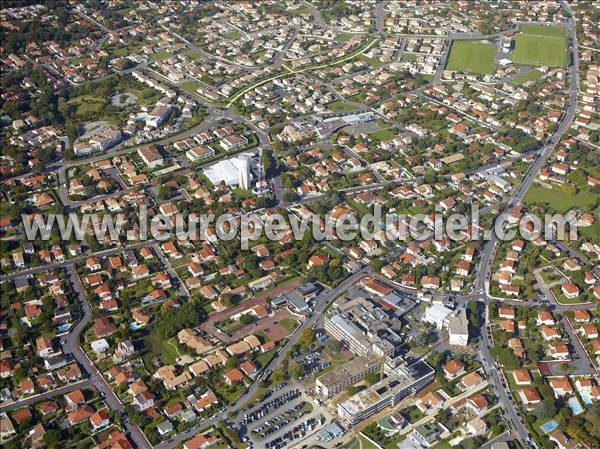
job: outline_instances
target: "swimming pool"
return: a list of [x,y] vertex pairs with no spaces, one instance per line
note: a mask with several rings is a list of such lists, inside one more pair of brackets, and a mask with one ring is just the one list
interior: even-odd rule
[[542,430],[546,433],[552,432],[554,430],[558,427],[558,423],[554,420],[551,420],[540,426]]
[[66,324],[62,324],[56,328],[59,333],[64,333],[68,331],[71,328],[72,324],[73,323],[64,323]]
[[583,408],[576,397],[572,397],[567,401],[569,406],[572,410],[575,416],[583,412],[584,410]]
[[593,401],[589,392],[585,391],[583,392],[580,393],[580,394],[584,403],[584,404],[589,405],[593,403]]
[[136,322],[133,322],[129,324],[130,329],[134,331],[138,330],[143,327],[143,325]]

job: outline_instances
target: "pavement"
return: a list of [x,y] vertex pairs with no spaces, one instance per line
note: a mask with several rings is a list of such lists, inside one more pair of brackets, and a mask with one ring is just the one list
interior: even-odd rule
[[[579,89],[579,79],[577,49],[577,43],[573,18],[569,17],[568,26],[571,52],[575,55],[573,63],[569,66],[570,78],[570,92],[569,105],[556,130],[538,156],[523,179],[516,191],[508,201],[508,206],[505,212],[521,202],[527,191],[537,176],[540,170],[546,163],[562,136],[568,129],[575,116]],[[500,377],[501,369],[488,369],[489,381],[500,398],[501,403],[505,405],[510,426],[522,442],[529,441],[529,435],[513,401],[508,386],[503,387]],[[476,294],[487,303],[489,299],[487,294],[492,265],[497,249],[499,240],[492,232],[492,238],[487,242],[482,250],[480,268],[475,276],[474,289]],[[489,349],[493,345],[489,328],[488,308],[486,306],[486,324],[483,328],[483,338],[480,347],[480,357],[488,366],[493,367],[495,363]],[[568,9],[568,5],[563,3],[564,7]]]
[[33,395],[23,399],[13,402],[3,401],[0,407],[0,413],[9,412],[24,407],[29,407],[40,401],[50,399],[54,397],[63,395],[71,391],[91,386],[91,382],[87,379],[84,379],[76,382],[38,394]]
[[[80,336],[92,317],[92,309],[87,298],[85,290],[77,274],[73,265],[70,265],[67,269],[71,283],[79,299],[83,314],[81,319],[67,336],[63,345],[63,351],[67,354],[71,354],[73,357],[89,376],[90,384],[103,395],[103,399],[110,410],[119,412],[124,410],[122,402],[116,395],[112,389],[87,355],[80,346]],[[146,438],[140,428],[127,422],[124,426],[128,434],[131,439],[139,449],[149,449],[153,447]]]
[[[81,386],[92,386],[102,393],[109,408],[114,411],[122,411],[124,406],[80,346],[80,336],[92,317],[92,312],[83,287],[74,268],[74,263],[90,256],[84,255],[63,262],[32,268],[8,275],[0,276],[0,280],[7,280],[55,269],[66,269],[81,303],[82,315],[80,320],[66,337],[63,349],[66,354],[71,354],[88,375],[88,379],[9,404],[3,404],[0,411],[7,411],[30,405],[38,400],[59,395]],[[571,80],[569,106],[558,126],[546,145],[535,152],[538,156],[516,190],[508,200],[508,209],[520,202],[574,119],[579,89],[579,71],[577,53],[577,39],[575,34],[573,18],[568,21],[569,42],[574,59],[569,68]],[[370,268],[366,267],[347,278],[335,288],[323,292],[317,298],[314,313],[299,326],[263,371],[268,376],[275,367],[279,366],[290,350],[298,341],[302,329],[313,327],[326,308],[340,293],[349,288],[361,278],[371,273]],[[524,441],[528,441],[528,435],[507,388],[503,387],[499,369],[493,369],[494,363],[490,354],[491,336],[488,327],[484,325],[482,343],[479,349],[479,356],[487,364],[490,384],[507,410],[507,418],[512,434]],[[270,151],[270,141],[268,136],[245,118],[230,111],[223,111],[206,102],[198,95],[188,94],[206,107],[209,114],[202,122],[183,132],[174,134],[158,141],[159,144],[168,144],[197,133],[221,118],[243,121],[257,134],[261,146]],[[135,152],[139,146],[126,147],[119,145],[108,152],[89,158],[71,161],[55,161],[47,166],[48,172],[57,172],[59,184],[59,194],[65,206],[78,207],[81,203],[97,201],[109,195],[78,202],[70,201],[66,192],[66,169],[86,164],[113,156]],[[459,301],[474,300],[489,302],[488,286],[491,267],[497,249],[498,239],[494,236],[485,245],[482,251],[480,268],[475,277],[473,294],[467,295],[455,295]],[[201,421],[192,428],[156,446],[160,449],[170,449],[194,435],[199,429],[215,424],[229,413],[237,412],[255,395],[259,382],[255,382],[226,410],[219,411],[209,419]],[[475,33],[465,33],[458,35],[430,36],[448,41],[434,80],[439,83],[452,40],[457,39],[490,38],[499,37],[502,33],[485,36]],[[128,423],[124,426],[137,448],[151,448],[150,444],[138,427]],[[157,244],[153,240],[114,248],[94,253],[100,257],[116,254],[126,249],[138,248]],[[375,19],[377,32],[381,34],[386,2],[381,2],[377,4]],[[384,187],[387,183],[381,182],[372,185],[345,189],[346,194]],[[561,242],[557,242],[558,247],[580,260],[586,260],[579,252]],[[563,327],[568,332],[574,347],[580,343],[569,323],[564,322]],[[324,24],[319,11],[312,4],[305,2],[313,15],[317,24]],[[273,179],[277,199],[281,205],[282,191],[280,177]],[[173,279],[178,277],[163,254],[161,260]],[[293,41],[297,31],[291,37],[277,56],[280,62],[285,51]],[[579,357],[577,370],[590,370],[585,365],[587,357]],[[557,305],[557,310],[563,311],[574,307]],[[299,73],[319,68],[316,66],[294,72]],[[367,47],[362,47],[359,53],[378,41],[373,39]],[[596,267],[593,273],[600,277],[600,272]],[[375,111],[383,120],[388,118]],[[568,4],[563,3],[564,8],[569,10]],[[97,23],[103,29],[108,32],[107,28]],[[490,322],[486,315],[486,323]],[[89,20],[96,21],[84,15]]]

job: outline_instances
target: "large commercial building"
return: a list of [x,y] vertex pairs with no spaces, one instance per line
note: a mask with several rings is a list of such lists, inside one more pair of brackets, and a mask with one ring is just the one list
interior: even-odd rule
[[324,398],[329,398],[339,393],[348,387],[360,381],[366,374],[380,372],[383,359],[370,356],[371,357],[358,357],[348,362],[340,367],[317,378],[315,384],[315,389],[316,393]]
[[432,382],[435,376],[435,370],[423,361],[419,361],[409,366],[397,359],[386,362],[384,366],[385,378],[367,389],[360,392],[337,405],[337,414],[350,425],[354,425],[361,421],[386,408],[397,405],[402,399],[419,391]]
[[391,329],[389,316],[380,306],[363,298],[356,298],[339,307],[338,311],[326,316],[324,322],[324,329],[335,338],[346,343],[352,352],[362,357],[372,354],[378,357],[388,356],[393,357],[401,342],[399,336]]

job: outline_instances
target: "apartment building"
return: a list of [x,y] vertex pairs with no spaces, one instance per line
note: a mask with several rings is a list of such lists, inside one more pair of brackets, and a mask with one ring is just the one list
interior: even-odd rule
[[315,390],[317,394],[325,398],[331,397],[339,393],[348,387],[360,381],[366,375],[370,373],[375,373],[381,370],[383,359],[371,356],[369,357],[358,357],[348,362],[340,367],[317,378],[315,384]]
[[338,404],[337,413],[347,424],[354,425],[386,408],[395,406],[404,398],[421,390],[427,385],[432,382],[435,376],[435,370],[424,361],[419,361],[409,366],[405,365],[401,359],[385,362],[384,371],[387,377],[373,385]]

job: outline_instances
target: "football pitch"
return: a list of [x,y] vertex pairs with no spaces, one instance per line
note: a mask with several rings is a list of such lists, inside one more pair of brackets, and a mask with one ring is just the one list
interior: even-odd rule
[[566,31],[564,27],[554,26],[532,25],[520,27],[520,32],[515,37],[515,48],[512,55],[513,62],[518,64],[537,65],[541,65],[553,67],[562,67],[566,66],[568,62],[567,41]]
[[494,72],[495,66],[495,62],[496,46],[492,44],[488,44],[477,41],[468,41],[458,40],[453,42],[447,62],[446,69],[455,71],[468,72],[478,74],[489,74]]

